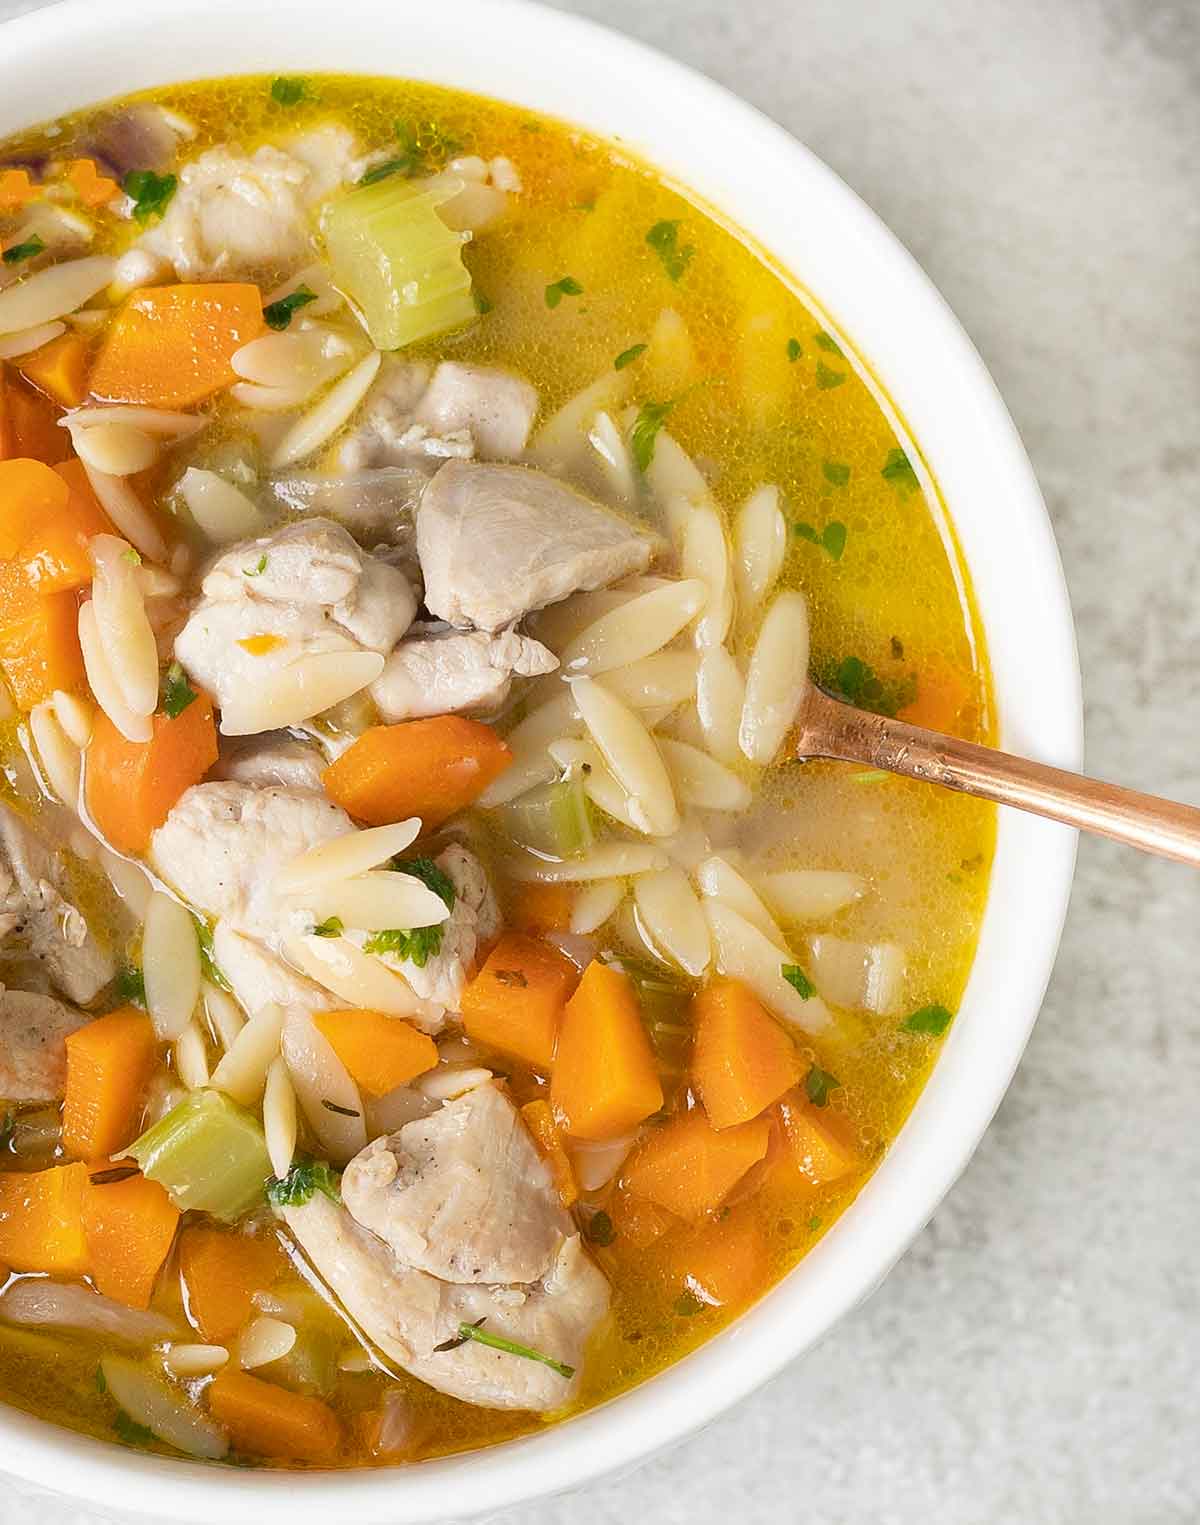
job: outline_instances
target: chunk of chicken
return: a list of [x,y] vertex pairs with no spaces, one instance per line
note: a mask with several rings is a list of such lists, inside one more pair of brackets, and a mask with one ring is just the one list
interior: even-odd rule
[[378,954],[379,960],[401,975],[421,999],[457,1014],[463,988],[475,971],[477,949],[497,935],[501,921],[496,899],[486,873],[477,857],[464,846],[454,842],[433,859],[455,886],[456,898],[449,917],[441,924],[442,936],[439,951],[422,966],[391,951]]
[[[379,1238],[356,1223],[346,1210],[318,1192],[305,1205],[282,1208],[280,1213],[300,1249],[364,1335],[389,1360],[437,1390],[480,1407],[548,1412],[570,1401],[578,1394],[585,1342],[608,1308],[610,1288],[575,1234],[563,1242],[547,1275],[538,1282],[511,1287],[454,1284],[403,1265]],[[482,1322],[487,1330],[575,1369],[569,1378],[539,1362],[467,1340],[457,1345],[460,1324]]]
[[537,676],[556,670],[559,661],[543,644],[509,629],[496,635],[480,631],[459,631],[449,627],[433,627],[404,639],[389,656],[383,672],[369,691],[384,720],[389,722],[447,713],[473,713],[494,710],[506,699],[514,676]]
[[260,938],[279,934],[285,917],[273,888],[273,879],[281,866],[318,844],[353,831],[349,816],[322,793],[280,788],[255,788],[240,782],[208,782],[190,787],[173,807],[165,823],[152,836],[149,855],[153,868],[200,912],[227,922],[233,929]]
[[294,153],[265,144],[247,156],[224,144],[210,149],[179,169],[177,189],[160,221],[140,237],[133,250],[156,261],[160,270],[171,266],[181,280],[227,279],[258,270],[298,264],[313,253],[312,207],[339,183],[352,155],[346,151],[340,167],[335,163],[332,139],[320,154],[309,142],[293,145]]
[[549,1168],[537,1151],[514,1105],[495,1083],[485,1083],[446,1104],[432,1116],[409,1123],[392,1135],[377,1138],[346,1167],[342,1183],[343,1202],[357,1221],[380,1236],[403,1264],[450,1281],[464,1283],[529,1283],[548,1274],[562,1241],[571,1234],[571,1222],[559,1203]]
[[327,520],[316,518],[286,526],[270,535],[240,544],[218,558],[202,582],[202,597],[175,640],[175,655],[189,673],[224,708],[265,686],[304,656],[369,651],[386,656],[410,625],[416,609],[416,595],[402,569],[361,550],[347,530]]
[[66,1075],[65,1038],[90,1020],[85,1014],[49,996],[0,988],[0,1098],[17,1101],[54,1101],[63,1095]]
[[467,431],[474,444],[475,455],[484,460],[509,461],[517,459],[526,447],[539,407],[539,392],[520,375],[499,369],[444,361],[437,366],[429,385],[414,410],[414,421],[441,436]]
[[88,923],[68,893],[67,868],[62,848],[53,848],[9,806],[0,803],[0,936],[23,941],[31,953],[44,964],[53,985],[71,1001],[86,1005],[115,975],[115,962],[110,952],[98,942]]
[[560,481],[527,467],[453,462],[442,468],[424,491],[418,513],[417,545],[426,587],[426,605],[434,615],[454,625],[497,631],[527,614],[583,589],[594,590],[648,566],[655,546],[650,536]]
[[322,777],[327,761],[317,747],[281,731],[264,733],[248,738],[231,738],[223,744],[219,761],[209,772],[208,779],[241,783],[257,788],[272,787],[318,793],[323,792]]
[[227,921],[218,921],[213,930],[212,957],[240,1003],[252,1016],[269,1003],[278,1004],[286,1010],[322,1011],[344,1006],[321,987],[297,972],[257,941],[238,932]]

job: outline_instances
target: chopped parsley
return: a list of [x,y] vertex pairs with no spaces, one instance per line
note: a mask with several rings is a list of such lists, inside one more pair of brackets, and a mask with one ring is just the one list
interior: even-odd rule
[[614,369],[620,371],[639,358],[649,346],[644,342],[635,344],[617,355],[614,361]]
[[409,961],[418,968],[424,968],[431,957],[436,957],[442,948],[443,928],[439,925],[410,929],[385,929],[372,934],[363,944],[364,954],[373,955],[391,953],[403,960]]
[[805,1091],[809,1100],[814,1106],[822,1108],[827,1105],[830,1092],[841,1087],[841,1083],[836,1077],[814,1064],[809,1070],[805,1080]]
[[672,399],[662,402],[646,402],[640,408],[631,431],[631,445],[635,462],[641,473],[647,471],[653,459],[658,434],[680,399]]
[[312,928],[312,935],[324,938],[340,937],[344,929],[344,924],[338,916],[331,916]]
[[796,522],[793,526],[793,532],[799,537],[823,548],[834,561],[840,560],[846,544],[847,532],[845,524],[839,521],[830,521],[819,534],[812,525],[805,522]]
[[793,964],[782,964],[780,971],[782,976],[798,993],[806,1001],[816,995],[816,988],[812,982],[800,966]]
[[36,234],[29,239],[5,249],[1,257],[5,265],[14,265],[30,259],[43,252],[46,246],[43,240]]
[[396,175],[410,177],[423,171],[431,171],[460,151],[463,144],[447,134],[434,120],[413,124],[398,118],[393,125],[394,134],[399,152],[366,172],[357,183],[361,186],[369,186]]
[[788,360],[793,363],[797,362],[803,355],[803,349],[799,342],[794,336],[787,340],[786,351]]
[[498,1350],[548,1366],[565,1379],[573,1378],[576,1369],[532,1348],[487,1331],[481,1328],[487,1316],[473,1323],[460,1322],[457,1336],[434,1347],[436,1353],[455,1349],[470,1340]]
[[153,218],[163,216],[177,188],[177,177],[172,174],[160,176],[149,170],[132,170],[122,179],[122,191],[133,200],[132,216],[143,226]]
[[277,105],[287,108],[294,107],[310,97],[308,82],[304,79],[297,77],[276,77],[272,82],[270,89],[271,98]]
[[320,1192],[336,1203],[340,1203],[339,1176],[326,1161],[305,1158],[294,1163],[284,1178],[275,1178],[266,1186],[266,1196],[274,1207],[299,1206],[307,1204],[316,1192]]
[[94,1378],[97,1393],[103,1394],[107,1392],[107,1380],[101,1366],[97,1365]]
[[919,489],[919,480],[903,449],[896,447],[889,451],[885,464],[881,469],[881,476],[904,493]]
[[118,1440],[123,1444],[140,1447],[144,1447],[154,1442],[155,1438],[154,1433],[147,1427],[133,1420],[122,1409],[116,1415],[113,1421],[113,1430]]
[[696,252],[694,245],[679,245],[679,220],[661,220],[647,231],[645,241],[658,255],[665,271],[672,282],[678,282],[684,274]]
[[939,1036],[943,1035],[953,1018],[953,1014],[943,1005],[934,1002],[911,1013],[901,1024],[901,1029],[908,1032]]
[[911,673],[898,680],[886,680],[875,673],[871,666],[855,655],[843,659],[838,668],[824,679],[824,686],[829,687],[856,706],[887,716],[895,716],[898,712],[914,702],[917,695],[917,677]]
[[437,864],[429,858],[418,857],[410,859],[393,859],[391,865],[394,870],[417,878],[442,899],[448,910],[452,910],[458,896],[453,882]]
[[818,361],[816,369],[816,382],[819,389],[826,390],[835,388],[843,384],[847,378],[845,373],[833,370],[822,361]]
[[481,316],[486,315],[492,311],[494,306],[493,302],[477,290],[472,289],[472,297],[477,313]]
[[164,676],[162,687],[162,709],[169,719],[178,718],[198,696],[197,691],[191,687],[186,674],[180,662],[174,661],[169,666]]
[[146,992],[142,969],[134,965],[126,965],[118,971],[114,981],[113,993],[123,1003],[130,1003],[145,1007],[146,1003]]
[[814,1233],[820,1229],[823,1221],[821,1217],[817,1216],[813,1216],[808,1220],[807,1227],[809,1231]]
[[357,183],[362,187],[367,187],[398,174],[411,176],[416,166],[413,156],[405,154],[382,162],[363,174]]
[[142,565],[142,558],[140,554],[134,547],[130,546],[125,549],[121,554],[122,560],[134,567]]
[[545,289],[545,303],[548,308],[553,309],[557,307],[565,296],[577,296],[583,294],[583,287],[574,277],[567,275],[554,282],[547,285]]
[[828,353],[840,356],[844,353],[834,338],[827,331],[819,331],[814,336],[814,342],[819,348]]
[[268,564],[268,556],[264,553],[253,567],[243,567],[243,575],[249,578],[258,577],[264,573]]
[[203,977],[226,992],[232,992],[231,985],[217,964],[213,954],[213,934],[210,926],[197,918],[193,917],[200,953],[201,965]]
[[847,464],[827,460],[822,463],[822,472],[827,482],[834,486],[843,487],[849,482],[851,474],[851,467]]
[[317,300],[316,294],[303,284],[290,293],[267,305],[263,310],[264,320],[269,328],[276,331],[286,330],[296,312],[302,308]]
[[607,1212],[600,1210],[593,1214],[586,1224],[585,1230],[587,1238],[593,1243],[599,1246],[604,1247],[611,1245],[616,1237],[616,1231],[611,1218]]

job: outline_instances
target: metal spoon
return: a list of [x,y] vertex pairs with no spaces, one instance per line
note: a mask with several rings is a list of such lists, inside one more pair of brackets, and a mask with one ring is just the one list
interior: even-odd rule
[[793,734],[796,757],[852,761],[1008,805],[1105,836],[1143,850],[1200,868],[1200,808],[1154,797],[855,708],[811,683]]

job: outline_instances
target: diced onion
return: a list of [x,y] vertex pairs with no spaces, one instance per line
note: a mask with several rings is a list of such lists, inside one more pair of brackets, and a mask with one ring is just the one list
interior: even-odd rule
[[189,466],[180,480],[179,487],[189,512],[207,539],[219,545],[257,536],[266,526],[266,518],[249,498],[237,487],[214,472]]

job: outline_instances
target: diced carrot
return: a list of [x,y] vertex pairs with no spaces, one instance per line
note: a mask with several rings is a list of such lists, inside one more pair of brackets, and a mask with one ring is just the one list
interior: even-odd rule
[[767,1153],[771,1125],[761,1117],[721,1131],[714,1130],[702,1110],[696,1109],[677,1116],[660,1128],[649,1132],[629,1161],[622,1180],[630,1191],[684,1219],[697,1219],[717,1209],[749,1169]]
[[99,1292],[135,1308],[147,1309],[160,1271],[172,1246],[180,1214],[161,1185],[138,1174],[119,1180],[98,1183],[90,1179],[83,1197],[83,1220],[91,1278]]
[[215,1375],[208,1389],[208,1404],[213,1417],[228,1430],[234,1450],[281,1460],[331,1464],[338,1454],[342,1437],[340,1421],[322,1400],[294,1392],[227,1366]]
[[27,170],[16,168],[0,170],[0,214],[18,211],[40,194],[40,188],[33,183]]
[[78,333],[67,332],[17,362],[18,369],[30,384],[64,408],[78,407],[88,394],[89,345]]
[[75,192],[82,204],[90,208],[102,207],[114,198],[121,190],[116,181],[100,174],[96,161],[89,158],[71,160],[66,167],[65,179]]
[[390,824],[416,815],[427,829],[433,828],[472,803],[511,762],[511,752],[490,725],[461,716],[445,715],[368,729],[323,773],[326,792],[350,814],[372,825]]
[[153,716],[151,741],[143,743],[131,742],[121,734],[103,712],[98,712],[86,757],[86,801],[94,823],[118,851],[136,855],[147,850],[152,834],[163,822],[182,793],[200,780],[217,759],[218,748],[211,701],[202,693],[173,719],[160,711]]
[[918,676],[916,700],[898,712],[898,718],[906,722],[944,733],[953,731],[972,696],[972,686],[962,671],[938,656],[922,666]]
[[149,1016],[130,1004],[93,1020],[66,1037],[67,1075],[63,1113],[63,1146],[72,1156],[91,1161],[117,1152],[137,1137],[140,1101],[157,1059],[157,1039]]
[[841,1137],[835,1124],[804,1099],[798,1089],[783,1097],[778,1108],[785,1141],[789,1147],[792,1161],[804,1180],[811,1185],[820,1186],[839,1180],[861,1168],[863,1162],[850,1143]]
[[53,519],[66,509],[69,493],[67,484],[52,468],[35,459],[15,457],[0,460],[0,558],[16,560],[35,526]]
[[551,1067],[560,1018],[565,1004],[580,980],[576,966],[554,947],[520,933],[508,932],[500,938],[477,975],[465,988],[460,999],[463,1024],[469,1038],[545,1070]]
[[83,687],[84,671],[78,636],[78,605],[75,593],[68,591],[43,596],[32,592],[20,573],[14,582],[0,568],[0,668],[20,709],[27,711],[59,690],[72,691]]
[[532,881],[514,886],[510,904],[508,919],[513,926],[534,936],[541,936],[549,932],[566,932],[570,930],[572,914],[576,898],[576,887],[569,884]]
[[253,1311],[252,1294],[269,1290],[288,1265],[274,1237],[257,1236],[200,1225],[185,1227],[179,1239],[179,1262],[187,1297],[189,1316],[205,1340],[223,1345],[232,1339]]
[[770,1268],[769,1245],[759,1218],[750,1208],[739,1207],[717,1221],[710,1221],[671,1239],[668,1244],[663,1269],[669,1283],[676,1289],[693,1295],[699,1301],[711,1307],[732,1307],[747,1303],[764,1285]]
[[89,1266],[82,1211],[83,1197],[88,1184],[88,1169],[82,1162],[31,1173],[0,1172],[0,1259],[16,1271],[34,1271],[71,1278],[85,1274]]
[[357,1085],[371,1096],[382,1096],[438,1064],[438,1051],[433,1039],[401,1018],[370,1010],[349,1009],[313,1013],[314,1023],[326,1038]]
[[73,458],[51,468],[68,486],[68,500],[52,519],[35,524],[19,552],[19,560],[28,579],[40,592],[49,593],[85,587],[92,581],[93,567],[87,548],[89,542],[96,534],[117,532],[98,502],[81,462]]
[[62,410],[0,363],[0,460],[21,457],[33,458],[51,466],[65,460],[71,455],[70,435],[56,423]]
[[692,1080],[713,1128],[722,1129],[758,1116],[799,1079],[800,1065],[793,1042],[745,984],[731,978],[716,978],[692,1002],[692,1018],[695,1030],[691,1068]]
[[568,1209],[578,1198],[579,1194],[573,1168],[548,1101],[539,1099],[529,1102],[521,1108],[521,1115],[539,1151],[549,1166],[562,1205]]
[[213,284],[182,284],[134,291],[111,323],[92,372],[91,391],[98,398],[170,409],[184,408],[197,404],[238,379],[231,365],[231,355],[263,331],[261,296],[256,285],[221,281]]
[[644,1250],[679,1225],[679,1219],[651,1201],[634,1195],[621,1184],[611,1195],[607,1210],[614,1229],[614,1243],[618,1246]]
[[561,1018],[550,1097],[556,1115],[568,1133],[581,1139],[600,1140],[617,1138],[663,1106],[663,1094],[650,1041],[642,1023],[636,992],[627,974],[594,960],[587,968],[575,993],[567,1004]]

